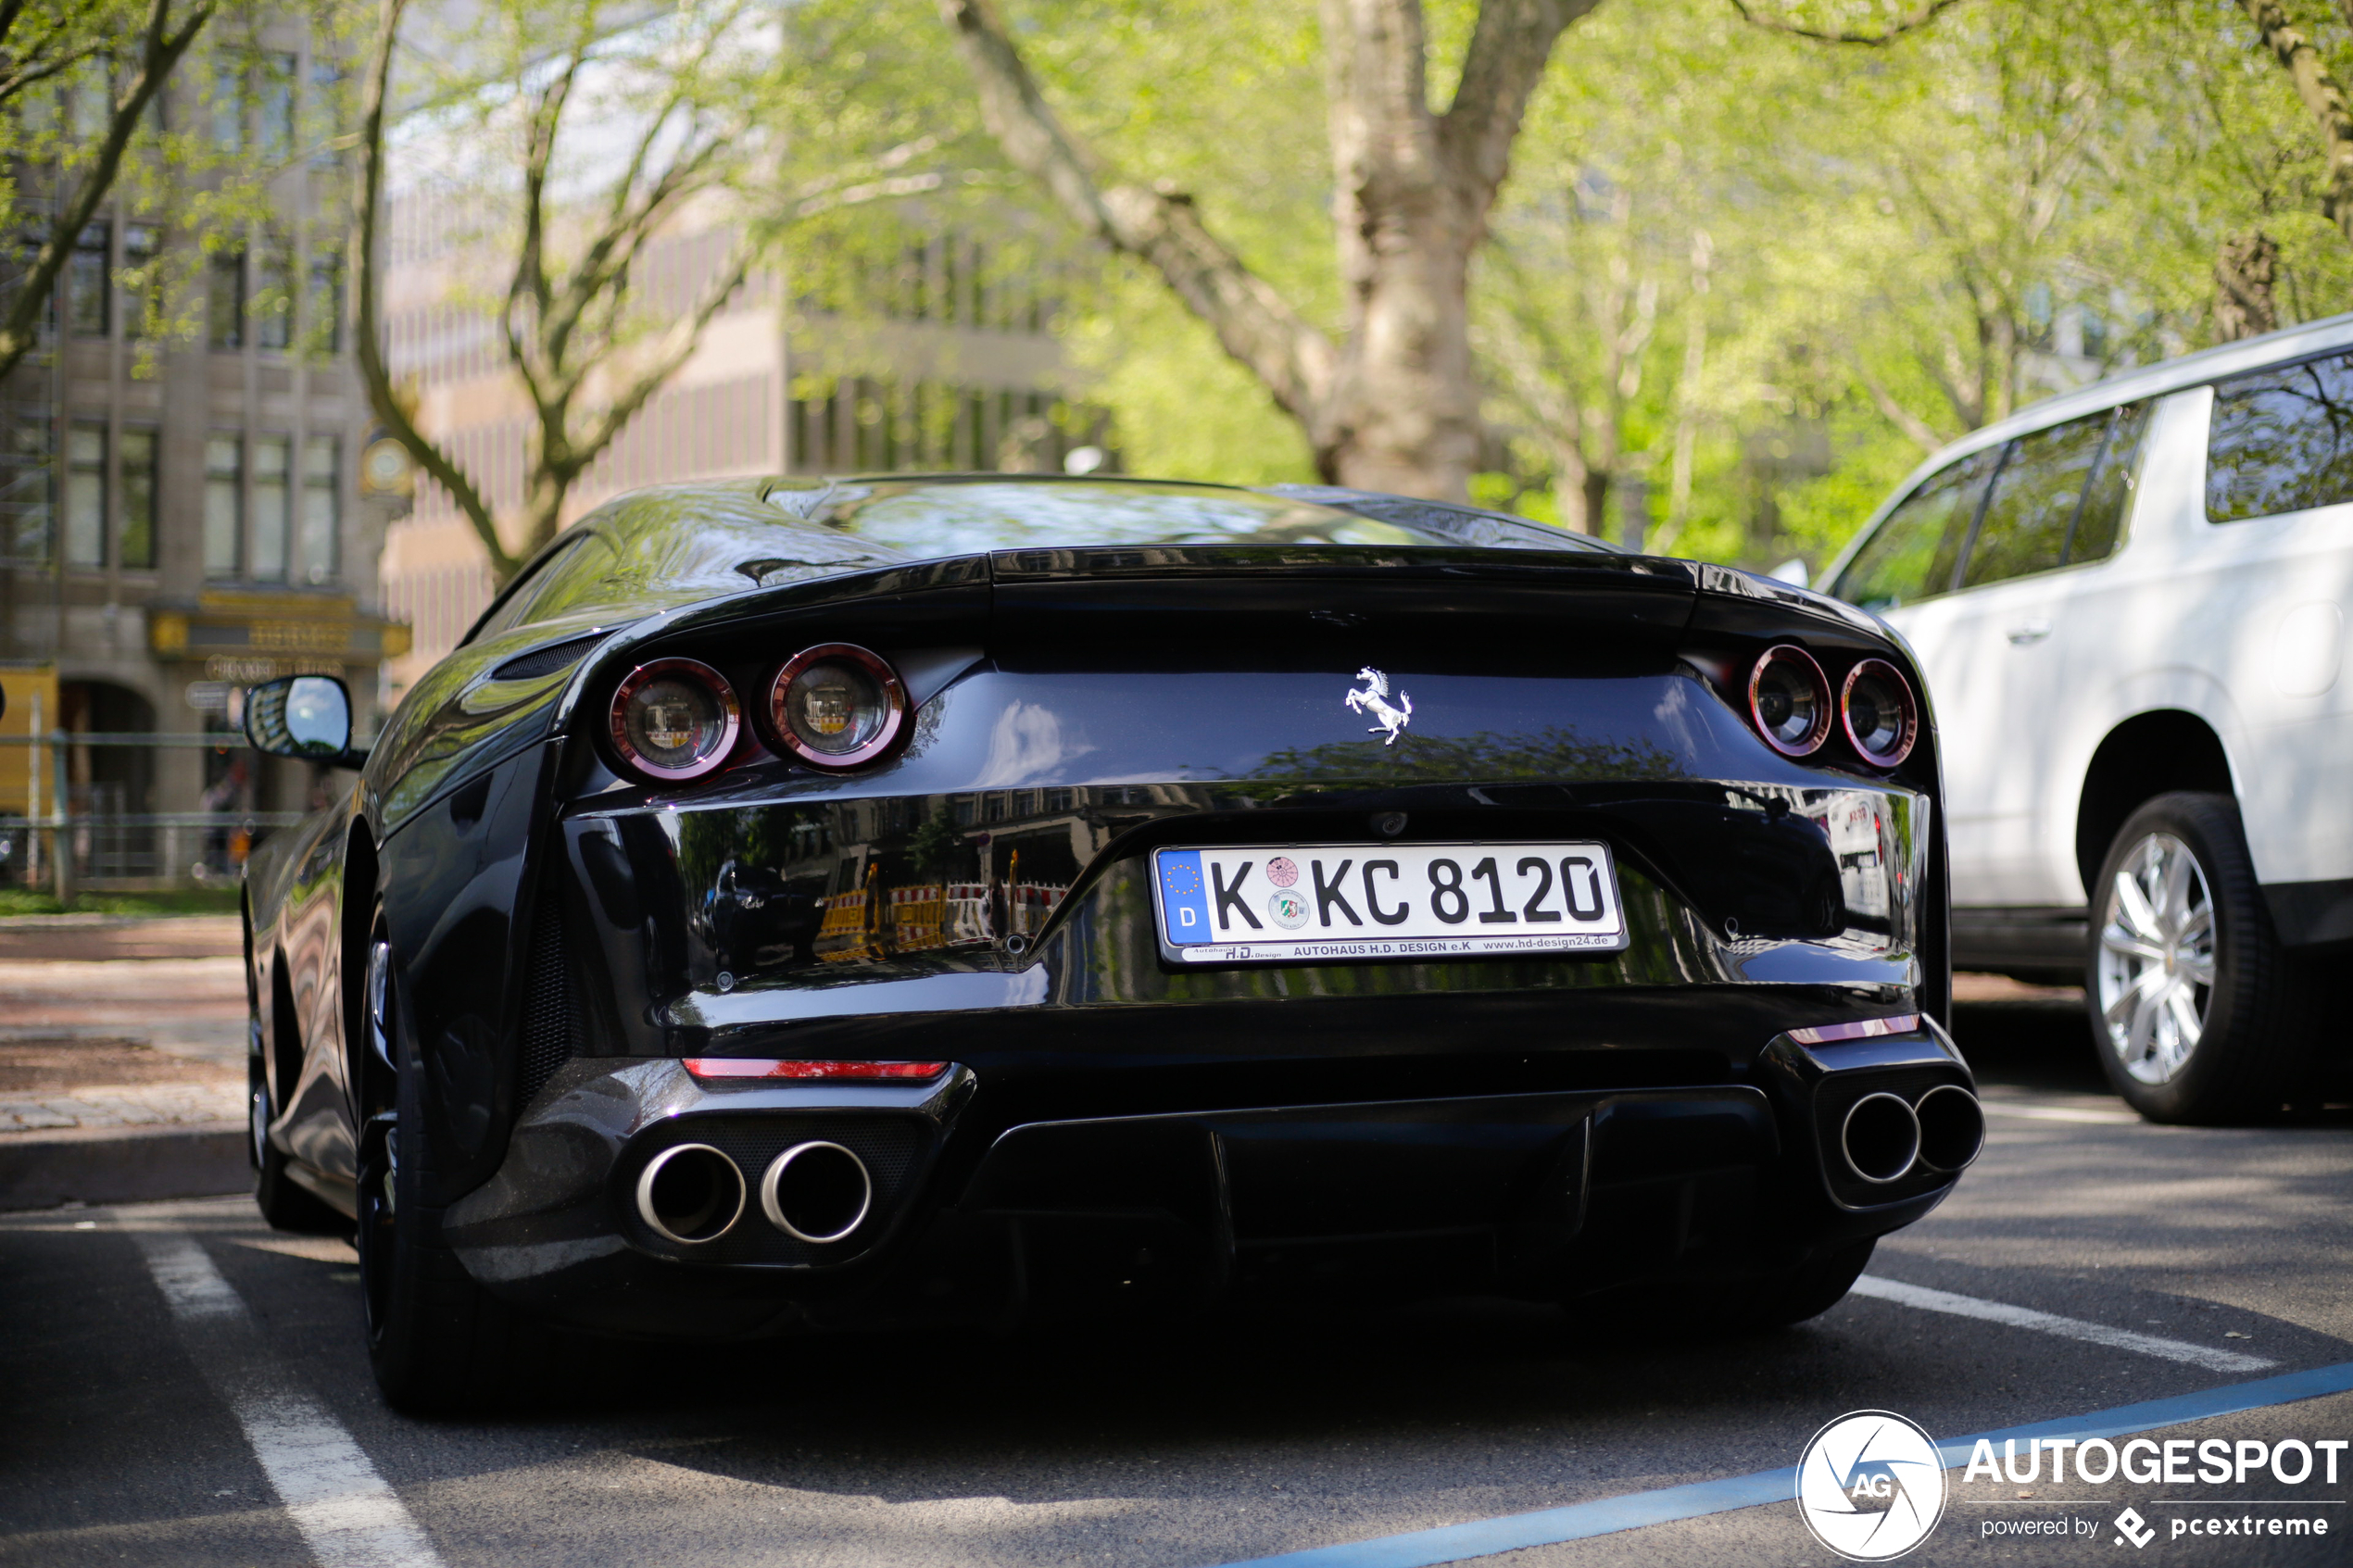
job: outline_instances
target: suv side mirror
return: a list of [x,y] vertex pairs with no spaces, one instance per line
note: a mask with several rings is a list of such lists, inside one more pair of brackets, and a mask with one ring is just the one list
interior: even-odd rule
[[280,678],[260,684],[247,691],[244,707],[244,728],[247,741],[255,749],[272,756],[353,766],[365,759],[351,753],[351,701],[344,682],[333,677],[308,675]]

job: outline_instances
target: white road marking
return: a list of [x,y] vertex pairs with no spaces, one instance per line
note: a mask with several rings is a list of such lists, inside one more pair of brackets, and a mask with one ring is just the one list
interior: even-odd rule
[[2137,1114],[2130,1111],[2018,1104],[1982,1098],[1981,1106],[1988,1113],[2021,1118],[2082,1123],[2130,1125],[2141,1123],[2143,1119]]
[[2274,1367],[2278,1362],[2266,1358],[2158,1336],[2011,1305],[1937,1290],[1867,1274],[1856,1281],[1852,1293],[1918,1309],[1999,1323],[2198,1366],[2218,1373],[2250,1373]]
[[244,1303],[192,1235],[163,1228],[161,1221],[118,1216],[117,1223],[133,1237],[207,1379],[230,1406],[275,1491],[321,1568],[443,1568],[440,1558],[404,1505],[334,1416],[269,1354]]

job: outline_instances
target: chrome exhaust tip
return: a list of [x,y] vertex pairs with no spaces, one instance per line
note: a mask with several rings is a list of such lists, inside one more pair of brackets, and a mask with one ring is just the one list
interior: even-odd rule
[[856,1154],[836,1142],[808,1141],[786,1149],[770,1163],[760,1181],[761,1208],[773,1225],[799,1241],[821,1245],[841,1241],[856,1231],[869,1214],[874,1185],[866,1165]]
[[640,1218],[661,1237],[684,1245],[697,1245],[717,1239],[732,1228],[745,1208],[747,1193],[743,1173],[731,1158],[707,1144],[686,1144],[665,1148],[647,1163],[635,1185],[635,1202]]
[[1898,1180],[1911,1169],[1920,1151],[1921,1125],[1911,1106],[1894,1094],[1880,1092],[1862,1097],[1848,1111],[1841,1127],[1841,1151],[1852,1173],[1869,1184],[1883,1185]]
[[1919,1160],[1922,1164],[1940,1173],[1957,1173],[1971,1164],[1984,1147],[1985,1121],[1980,1101],[1970,1091],[1955,1084],[1933,1087],[1919,1100],[1915,1108],[1920,1140]]

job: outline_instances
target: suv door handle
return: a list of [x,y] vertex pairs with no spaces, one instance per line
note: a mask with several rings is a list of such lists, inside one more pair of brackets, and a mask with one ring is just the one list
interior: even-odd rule
[[2015,646],[2029,646],[2044,640],[2049,636],[2053,629],[2051,621],[2039,621],[2016,625],[2007,630],[2007,635],[2008,642]]

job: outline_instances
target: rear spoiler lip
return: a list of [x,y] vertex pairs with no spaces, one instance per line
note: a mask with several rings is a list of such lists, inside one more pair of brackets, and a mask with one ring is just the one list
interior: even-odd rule
[[1206,545],[1028,548],[993,552],[988,558],[991,581],[1000,586],[1090,579],[1195,579],[1244,575],[1255,579],[1475,579],[1598,583],[1689,596],[1698,588],[1697,566],[1688,561],[1629,556],[1446,546]]

